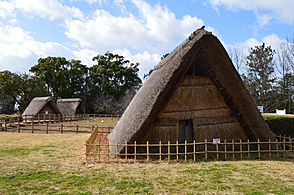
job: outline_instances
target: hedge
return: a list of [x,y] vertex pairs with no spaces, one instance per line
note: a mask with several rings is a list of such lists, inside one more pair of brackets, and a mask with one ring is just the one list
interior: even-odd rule
[[263,117],[269,126],[272,131],[276,134],[286,135],[289,136],[294,137],[294,115],[279,115],[263,114]]

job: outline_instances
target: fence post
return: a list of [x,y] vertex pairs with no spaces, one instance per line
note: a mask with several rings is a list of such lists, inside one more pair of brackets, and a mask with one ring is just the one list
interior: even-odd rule
[[194,139],[193,144],[193,159],[195,163],[196,160],[196,144]]
[[19,115],[17,119],[18,125],[18,131],[20,134],[20,119]]
[[6,117],[4,117],[4,131],[7,132],[7,126]]
[[63,134],[63,123],[61,123],[60,129],[60,133]]
[[248,151],[247,156],[248,160],[250,160],[250,142],[248,138],[247,143],[247,153]]
[[219,160],[219,147],[217,142],[216,144],[216,150],[217,160]]
[[94,125],[92,125],[91,128],[91,132],[95,131],[94,130]]
[[240,159],[243,160],[243,155],[242,144],[242,140],[240,138]]
[[286,139],[284,137],[283,142],[283,149],[284,157],[284,161],[286,158]]
[[185,163],[187,160],[187,141],[185,139]]
[[32,126],[32,133],[34,133],[34,122],[32,117],[32,124],[31,122]]
[[235,160],[235,149],[234,140],[232,140],[232,160]]
[[168,141],[168,163],[170,160],[170,141]]
[[116,154],[115,152],[116,158],[117,163],[118,161],[118,145],[117,142],[115,146],[116,148]]
[[137,152],[136,145],[136,141],[134,141],[134,159],[136,162],[137,158]]
[[146,153],[147,155],[147,163],[149,160],[149,142],[147,140],[146,145],[147,149],[146,147],[147,151]]
[[38,123],[40,123],[40,119],[39,112],[37,116],[38,120]]
[[269,153],[269,160],[271,160],[271,140],[269,138],[269,151],[268,149]]
[[261,159],[260,148],[260,140],[258,138],[257,142],[258,140],[258,159]]
[[161,141],[159,141],[159,159],[161,162],[162,158],[162,148]]
[[127,147],[127,142],[125,142],[125,160],[127,160],[127,152],[128,154]]
[[79,125],[77,123],[76,128],[76,133],[79,133]]
[[46,123],[46,134],[50,133],[49,132],[49,123]]
[[207,139],[205,139],[205,158],[206,162],[208,159],[207,146]]
[[226,140],[224,140],[224,149],[225,155],[224,153],[225,156],[225,160],[227,160],[227,147]]
[[53,115],[54,119],[53,118],[54,121],[52,122],[56,123],[56,114]]
[[290,149],[289,147],[290,151],[293,151],[293,143],[291,137],[290,139]]
[[276,140],[276,157],[278,160],[279,156],[279,143],[277,139]]
[[179,159],[179,155],[178,152],[179,154],[178,145],[178,141],[176,141],[176,158],[177,162]]

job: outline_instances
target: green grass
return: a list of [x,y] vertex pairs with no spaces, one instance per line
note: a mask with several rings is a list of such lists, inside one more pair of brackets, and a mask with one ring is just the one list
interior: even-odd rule
[[2,132],[0,135],[0,194],[117,194],[236,194],[294,194],[294,163],[289,161],[243,161],[184,163],[142,163],[128,164],[124,163],[120,164],[86,164],[84,156],[85,148],[84,144],[89,135],[81,134],[52,134],[48,135],[44,134],[29,134],[7,133]]

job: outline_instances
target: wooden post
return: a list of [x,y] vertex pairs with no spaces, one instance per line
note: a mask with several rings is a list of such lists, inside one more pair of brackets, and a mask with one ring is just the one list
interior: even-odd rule
[[117,163],[119,159],[118,158],[118,145],[117,142],[115,146],[116,148],[116,153],[115,151],[116,159]]
[[56,114],[54,114],[53,117],[54,117],[53,122],[56,123]]
[[136,141],[134,141],[134,159],[136,162],[137,158],[137,154]]
[[20,134],[20,119],[19,115],[17,119],[18,127],[18,131]]
[[76,133],[79,133],[79,125],[77,123],[76,128]]
[[97,145],[97,150],[98,162],[100,162],[100,142],[98,140]]
[[176,158],[177,162],[179,159],[179,155],[178,152],[179,154],[178,145],[178,141],[176,141]]
[[224,149],[225,155],[224,153],[225,156],[225,160],[227,160],[227,147],[226,140],[224,140]]
[[290,149],[289,147],[290,151],[293,151],[293,143],[291,137],[290,139]]
[[283,143],[283,155],[284,153],[283,157],[284,155],[284,161],[286,158],[286,140],[284,136]]
[[247,143],[247,153],[248,151],[247,156],[248,160],[250,160],[250,143],[248,138]]
[[146,147],[147,151],[146,153],[147,155],[147,163],[149,160],[149,142],[147,140],[146,145],[147,149]]
[[51,116],[50,118],[51,114],[50,112],[49,115],[48,122],[51,122]]
[[219,146],[217,142],[216,144],[216,150],[217,160],[219,160]]
[[162,158],[162,148],[161,141],[159,141],[159,159],[161,162]]
[[234,141],[235,140],[232,140],[232,160],[235,160],[235,149],[234,146],[235,148]]
[[207,146],[207,139],[205,139],[205,158],[206,162],[208,159]]
[[278,160],[279,156],[279,143],[277,139],[276,140],[276,157]]
[[50,133],[49,132],[49,123],[46,123],[46,134]]
[[168,141],[168,163],[170,160],[170,141]]
[[271,160],[271,140],[269,138],[269,150],[268,148],[269,154],[269,160]]
[[125,142],[125,160],[127,160],[127,153],[128,155],[127,146],[127,142]]
[[4,119],[4,131],[7,132],[7,127],[6,116]]
[[193,144],[193,159],[195,163],[196,160],[196,144],[194,139]]
[[187,160],[187,141],[185,139],[185,163]]
[[92,125],[91,128],[91,132],[95,131],[94,130],[94,125]]
[[40,119],[39,112],[37,116],[38,120],[38,123],[40,123]]
[[34,133],[34,123],[32,118],[32,124],[31,122],[32,126],[32,133]]
[[258,140],[258,159],[261,159],[260,146],[260,140],[258,138],[257,142]]
[[243,156],[242,145],[242,140],[240,138],[240,159],[243,160]]
[[63,123],[61,123],[60,132],[62,135],[63,133]]

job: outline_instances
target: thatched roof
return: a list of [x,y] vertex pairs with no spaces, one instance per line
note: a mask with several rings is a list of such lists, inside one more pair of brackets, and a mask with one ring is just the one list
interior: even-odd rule
[[56,114],[61,114],[53,98],[51,97],[35,97],[30,103],[28,106],[25,110],[23,114],[23,116],[34,116],[38,114],[42,109],[42,108],[48,104],[50,104],[52,108]]
[[76,115],[78,111],[78,109],[81,103],[81,99],[79,98],[68,98],[66,99],[58,99],[57,101],[57,105],[59,109],[62,114],[62,115],[67,116],[72,115]]
[[[162,105],[165,105],[176,84],[179,80],[187,71],[192,64],[200,64],[204,65],[208,72],[213,71],[217,76],[218,81],[226,88],[226,92],[233,100],[242,116],[242,124],[240,124],[250,139],[259,139],[263,140],[274,139],[274,136],[258,111],[255,103],[245,87],[239,75],[235,69],[227,53],[219,40],[211,33],[203,29],[199,29],[194,32],[168,56],[159,63],[140,89],[127,108],[116,126],[112,131],[108,137],[110,144],[120,144],[137,140],[143,137],[150,128],[156,117],[162,108]],[[111,152],[114,153],[116,148],[110,147]],[[119,152],[123,149],[119,147]]]

